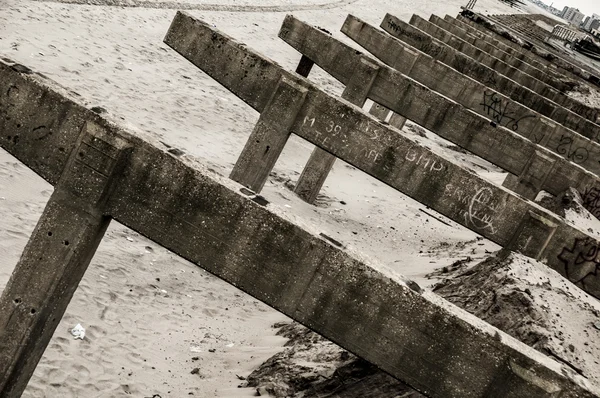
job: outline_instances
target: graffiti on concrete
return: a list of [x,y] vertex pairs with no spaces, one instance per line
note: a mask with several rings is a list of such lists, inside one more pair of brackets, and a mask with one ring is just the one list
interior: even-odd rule
[[536,115],[526,115],[519,118],[515,117],[515,112],[511,110],[512,102],[506,100],[495,91],[487,90],[483,92],[483,101],[480,105],[482,106],[485,113],[495,122],[499,125],[509,128],[515,132],[519,130],[519,122],[528,118],[534,118]]
[[557,153],[563,156],[569,160],[575,163],[581,163],[586,161],[589,156],[589,152],[586,148],[582,147],[576,146],[572,137],[561,135],[558,145],[556,149]]
[[585,279],[591,276],[597,277],[598,273],[598,268],[600,265],[600,249],[599,242],[591,238],[578,239],[574,241],[573,247],[569,248],[565,247],[557,258],[562,261],[565,266],[566,275],[569,280],[574,283],[585,283]]
[[414,162],[416,165],[421,166],[426,170],[434,172],[443,171],[444,167],[440,162],[430,158],[428,156],[426,153],[420,153],[414,149],[410,148],[406,153],[405,158],[408,162]]
[[596,187],[592,187],[586,189],[582,194],[582,203],[585,209],[589,211],[596,218],[600,219],[600,189]]
[[481,230],[493,235],[497,232],[497,226],[493,223],[501,213],[504,208],[504,204],[496,201],[491,189],[486,187],[480,188],[474,194],[472,192],[467,192],[457,185],[449,184],[446,187],[446,194],[454,199],[459,207],[461,216],[464,220],[464,226],[471,227],[475,230]]

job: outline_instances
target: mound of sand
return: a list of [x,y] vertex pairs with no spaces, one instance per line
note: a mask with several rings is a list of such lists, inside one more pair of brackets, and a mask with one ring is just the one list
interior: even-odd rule
[[[434,286],[433,291],[448,300],[561,363],[596,384],[600,383],[600,303],[588,295],[543,264],[518,254],[501,251],[466,271],[438,273],[434,276],[446,275],[445,280]],[[347,398],[370,397],[376,398],[403,397],[423,397],[419,393],[300,325],[293,323],[280,326],[278,334],[289,339],[284,349],[264,363],[248,376],[247,386],[256,388],[259,394],[269,394],[276,397],[320,398],[341,397]]]

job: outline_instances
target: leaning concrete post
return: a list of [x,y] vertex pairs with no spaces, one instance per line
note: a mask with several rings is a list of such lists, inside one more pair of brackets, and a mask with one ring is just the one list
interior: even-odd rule
[[558,224],[558,220],[551,220],[548,214],[542,216],[529,210],[518,227],[514,236],[505,248],[510,250],[519,252],[526,256],[539,260],[542,254],[556,231]]
[[543,188],[546,180],[553,170],[556,159],[547,156],[536,150],[529,160],[520,176],[516,176],[509,174],[502,185],[506,188],[511,190],[530,200],[534,200],[537,195]]
[[[305,201],[312,204],[316,199],[334,163],[336,158],[332,155],[320,148],[315,148],[312,153],[298,181],[294,191],[297,195]],[[369,92],[379,70],[379,66],[366,58],[362,57],[360,67],[355,70],[341,97],[358,106],[362,106],[366,100]],[[327,133],[335,134],[339,133],[332,129]]]
[[296,69],[296,73],[304,77],[308,77],[308,76],[314,65],[314,62],[304,55],[303,54]]
[[279,82],[274,94],[261,115],[230,175],[231,179],[257,192],[261,191],[271,171],[282,151],[289,137],[291,128],[305,100],[307,89],[283,77]]
[[103,208],[125,161],[127,144],[124,140],[105,136],[97,125],[87,123],[61,177],[0,299],[0,397],[20,397],[26,386],[67,307],[97,248],[110,221],[103,213]]
[[389,124],[398,129],[401,130],[404,126],[407,120],[407,118],[400,115],[394,112],[391,117],[389,123]]

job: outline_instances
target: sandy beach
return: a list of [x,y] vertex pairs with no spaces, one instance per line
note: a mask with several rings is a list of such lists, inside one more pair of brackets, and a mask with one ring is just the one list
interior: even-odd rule
[[[89,107],[103,107],[110,117],[133,131],[137,130],[181,151],[223,176],[228,176],[259,116],[256,112],[161,42],[179,6],[293,71],[301,56],[276,36],[286,13],[333,32],[333,36],[356,47],[338,30],[349,13],[377,26],[388,11],[407,22],[413,14],[457,15],[464,0],[420,2],[381,0],[329,1],[325,0],[211,1],[207,0],[157,1],[91,1],[78,3],[0,0],[0,55],[27,66],[58,82]],[[272,325],[288,318],[125,227],[113,221],[27,389],[24,397],[230,397],[255,396],[255,389],[238,387],[247,375],[281,348],[286,339],[276,336]],[[434,282],[425,275],[459,260],[474,264],[500,247],[338,160],[315,206],[305,204],[291,190],[312,150],[312,144],[292,136],[262,194],[274,206],[278,206],[331,237],[427,287]],[[4,151],[0,149],[0,292],[6,283],[52,191],[52,187]],[[403,131],[444,156],[499,184],[506,175],[492,164],[456,149],[453,145],[409,122]],[[316,67],[309,78],[330,93],[341,94],[342,86]],[[476,11],[497,14],[519,12],[496,0],[478,0]],[[79,323],[87,330],[84,340],[75,340],[69,331]],[[597,220],[578,220],[583,224],[596,226]],[[526,12],[542,12],[531,4]]]

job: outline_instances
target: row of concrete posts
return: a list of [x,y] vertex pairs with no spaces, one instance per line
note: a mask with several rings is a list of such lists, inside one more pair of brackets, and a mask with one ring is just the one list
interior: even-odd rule
[[[414,286],[379,265],[359,260],[336,243],[311,233],[257,197],[292,132],[316,145],[297,192],[310,199],[320,188],[333,163],[338,158],[476,232],[504,246],[545,262],[588,293],[600,298],[600,282],[594,261],[584,265],[576,259],[599,242],[518,194],[483,179],[414,142],[397,129],[409,118],[487,158],[486,143],[507,152],[519,146],[529,148],[513,158],[518,166],[506,166],[515,176],[515,191],[531,185],[533,191],[560,184],[573,175],[589,179],[581,189],[595,188],[596,174],[518,133],[498,125],[488,138],[474,131],[492,123],[463,105],[443,98],[434,90],[376,59],[349,51],[336,40],[292,17],[286,17],[279,36],[303,53],[296,73],[290,72],[200,20],[184,13],[177,13],[164,42],[261,113],[257,123],[228,180],[194,168],[191,164],[103,119],[68,96],[53,83],[12,62],[0,62],[0,146],[56,187],[0,299],[0,398],[21,396],[112,218],[223,279],[370,362],[430,397],[600,397],[600,391],[578,374],[432,294]],[[346,85],[341,99],[328,94],[306,79],[315,63]],[[334,47],[340,50],[339,68],[332,65],[326,53]],[[307,33],[320,47],[322,55],[298,38]],[[454,113],[474,116],[454,135],[461,118],[451,118]],[[378,104],[369,115],[361,109],[368,97]],[[434,107],[446,114],[437,121]],[[451,128],[433,126],[447,121]]]

